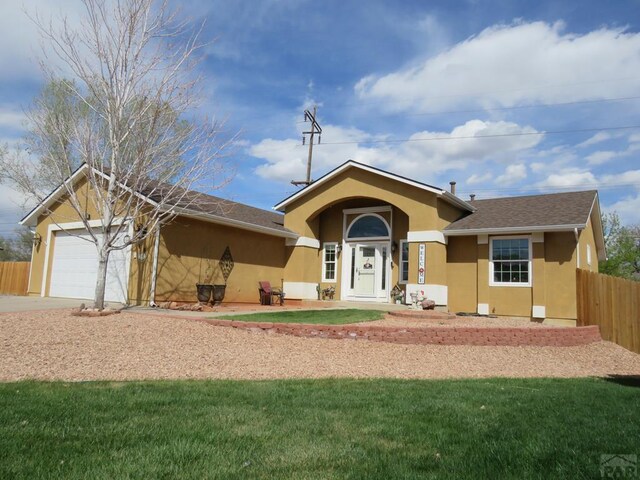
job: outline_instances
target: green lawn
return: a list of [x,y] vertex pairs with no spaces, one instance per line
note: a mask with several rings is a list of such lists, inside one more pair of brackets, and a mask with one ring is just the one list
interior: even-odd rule
[[556,380],[545,379],[491,380],[445,381],[349,380],[236,382],[232,381],[195,382],[69,383],[22,383],[0,384],[0,478],[212,478],[317,479],[372,478],[514,478],[599,478],[600,454],[640,454],[640,388],[594,379]]
[[214,318],[221,319],[244,321],[290,323],[320,324],[329,325],[347,324],[372,321],[381,319],[385,316],[385,311],[375,310],[349,309],[332,310],[323,309],[321,310],[315,310],[297,311],[291,310],[287,311],[258,313],[235,315],[217,316]]

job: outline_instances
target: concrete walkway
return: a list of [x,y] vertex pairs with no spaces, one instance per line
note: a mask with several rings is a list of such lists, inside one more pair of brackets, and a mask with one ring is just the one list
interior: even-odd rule
[[[10,296],[0,295],[0,313],[35,311],[60,309],[77,308],[80,304],[91,305],[93,301],[85,299],[54,298],[50,297],[27,296]],[[119,308],[122,305],[114,302],[106,302],[113,307]]]

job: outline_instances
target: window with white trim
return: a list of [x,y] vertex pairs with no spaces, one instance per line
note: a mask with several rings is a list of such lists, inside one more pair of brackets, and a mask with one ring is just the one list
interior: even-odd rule
[[336,282],[337,260],[337,243],[333,242],[328,242],[323,244],[323,253],[322,276],[322,282]]
[[409,266],[409,243],[405,240],[401,240],[400,243],[399,264],[400,268],[399,273],[399,283],[403,284],[408,282]]
[[503,237],[491,238],[490,267],[490,285],[499,286],[531,286],[531,237],[521,236],[519,237]]

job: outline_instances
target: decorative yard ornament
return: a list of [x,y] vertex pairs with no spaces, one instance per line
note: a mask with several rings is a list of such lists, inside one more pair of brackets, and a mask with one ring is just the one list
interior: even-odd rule
[[233,270],[234,264],[233,258],[230,250],[229,246],[227,246],[219,262],[219,266],[226,284],[230,275],[231,271]]

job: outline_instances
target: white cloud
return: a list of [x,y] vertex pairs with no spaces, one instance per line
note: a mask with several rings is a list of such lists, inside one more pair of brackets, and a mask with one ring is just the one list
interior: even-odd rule
[[[41,75],[38,60],[41,56],[40,35],[38,28],[27,15],[33,16],[38,15],[45,24],[50,20],[56,25],[62,16],[67,16],[71,26],[79,25],[83,5],[77,0],[57,0],[53,2],[49,0],[30,0],[26,5],[19,1],[11,1],[3,2],[0,18],[0,45],[4,45],[0,50],[0,65],[4,65],[0,72],[0,80],[30,78]],[[47,59],[47,63],[61,64],[55,56],[51,56]]]
[[636,195],[627,196],[611,204],[602,208],[606,212],[616,212],[619,216],[623,225],[640,225],[640,195]]
[[7,184],[0,184],[0,198],[4,199],[0,208],[0,235],[10,235],[15,230],[19,228],[19,220],[34,206],[27,203],[27,197],[15,190]]
[[613,151],[597,151],[588,155],[586,158],[587,163],[591,165],[600,165],[606,163],[615,158],[621,153]]
[[466,184],[471,185],[481,184],[487,182],[492,178],[492,174],[488,172],[487,173],[481,174],[473,174],[466,180]]
[[[602,28],[582,35],[564,33],[564,24],[560,22],[553,24],[536,22],[494,26],[417,65],[381,76],[366,76],[355,85],[356,94],[363,99],[380,99],[393,101],[393,110],[431,109],[473,103],[483,106],[509,106],[533,102],[575,101],[636,94],[640,81],[640,33],[631,33],[621,29]],[[471,97],[482,95],[481,101]]]
[[8,128],[14,130],[23,130],[27,119],[26,115],[21,111],[17,111],[12,109],[0,108],[0,128]]
[[[534,128],[503,121],[495,122],[472,120],[447,132],[422,131],[414,133],[407,142],[389,143],[376,142],[389,139],[383,135],[373,136],[359,129],[330,125],[323,126],[323,138],[327,142],[314,148],[313,159],[313,172],[323,173],[350,159],[387,169],[399,174],[435,183],[439,175],[447,171],[464,169],[490,160],[505,161],[517,160],[521,153],[537,145],[542,140],[542,135],[516,135],[522,133],[536,133]],[[297,139],[278,140],[266,139],[249,148],[249,154],[267,161],[256,168],[256,173],[264,178],[286,181],[303,179],[306,169],[307,147],[302,147]],[[484,136],[490,138],[474,138]]]
[[591,146],[608,140],[612,138],[611,133],[607,132],[598,132],[588,139],[576,145],[577,148],[583,148]]
[[598,182],[592,172],[588,171],[580,171],[576,169],[565,169],[564,171],[550,175],[544,180],[537,183],[536,186],[541,187],[570,188],[578,189],[582,187],[589,187],[594,185]]
[[526,165],[522,164],[517,164],[513,165],[509,165],[506,169],[504,173],[495,179],[495,183],[499,185],[510,185],[527,178],[527,170]]

